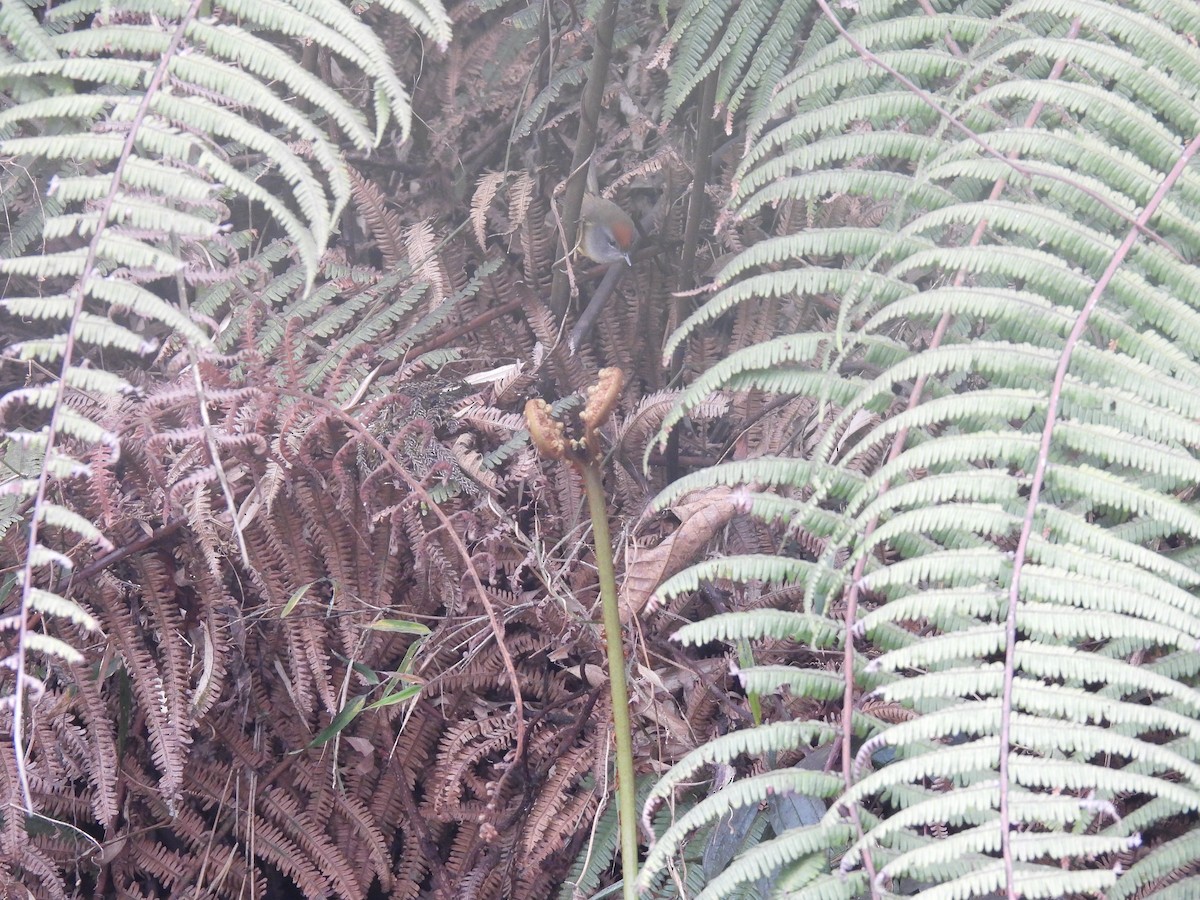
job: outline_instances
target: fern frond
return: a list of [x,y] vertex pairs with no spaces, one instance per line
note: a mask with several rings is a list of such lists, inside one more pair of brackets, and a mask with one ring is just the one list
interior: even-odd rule
[[[907,721],[884,720],[862,746],[822,826],[840,825],[851,804],[864,833],[847,846],[840,870],[861,876],[869,853],[879,888],[920,883],[922,897],[980,897],[1005,888],[1037,897],[1103,891],[1126,897],[1183,875],[1171,818],[1197,810],[1196,670],[1179,662],[1198,645],[1195,490],[1200,433],[1194,430],[1200,351],[1194,265],[1200,180],[1179,158],[1200,127],[1200,52],[1175,28],[1194,29],[1200,16],[1193,4],[1038,0],[967,5],[922,15],[882,0],[843,14],[854,46],[823,13],[790,72],[752,123],[725,217],[771,234],[729,258],[708,296],[668,341],[669,352],[731,313],[781,298],[837,301],[835,330],[781,335],[729,355],[696,377],[664,420],[665,431],[713,392],[745,390],[825,404],[830,422],[803,461],[747,461],[696,472],[668,494],[742,482],[742,508],[781,517],[791,533],[821,535],[823,544],[762,559],[701,562],[659,586],[665,597],[712,585],[803,578],[807,617],[854,612],[847,668],[834,677],[761,665],[741,670],[748,692],[782,685],[819,707],[840,693],[846,715],[878,696],[912,711]],[[792,865],[807,873],[812,846],[790,855],[747,849],[714,884],[719,897]],[[738,642],[781,635],[763,611],[745,611],[688,624],[678,638]],[[795,896],[851,896],[813,872]],[[1060,394],[1050,392],[1068,336],[1076,342]],[[1075,327],[1101,276],[1107,285],[1083,332]],[[1150,859],[1132,889],[1116,859]],[[1047,415],[1055,416],[1044,473],[1038,465]],[[1115,271],[1111,265],[1127,232],[1139,237]],[[655,850],[643,878],[652,882],[666,862]],[[692,80],[704,64],[698,56],[678,60]],[[692,35],[695,45],[712,39],[714,18]],[[883,460],[864,474],[850,468],[854,459]],[[1143,228],[1133,220],[1151,202],[1156,207]],[[677,22],[672,38],[683,48],[688,26]]]

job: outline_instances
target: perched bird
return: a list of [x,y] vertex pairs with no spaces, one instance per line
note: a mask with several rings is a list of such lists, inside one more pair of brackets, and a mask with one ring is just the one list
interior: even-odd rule
[[634,223],[628,214],[613,202],[591,194],[585,194],[582,202],[577,250],[596,263],[606,264],[623,261],[628,265],[632,265],[630,254],[636,234]]

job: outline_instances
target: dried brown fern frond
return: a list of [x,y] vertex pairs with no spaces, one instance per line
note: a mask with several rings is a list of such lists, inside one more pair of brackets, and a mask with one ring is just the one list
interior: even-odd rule
[[348,167],[356,208],[363,217],[380,255],[383,269],[392,269],[405,257],[405,242],[402,222],[396,212],[389,207],[387,199],[381,187],[376,183],[365,178],[352,167]]

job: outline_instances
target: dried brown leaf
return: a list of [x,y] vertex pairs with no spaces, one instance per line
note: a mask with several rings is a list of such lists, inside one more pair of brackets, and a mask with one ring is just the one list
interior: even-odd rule
[[631,546],[626,553],[626,573],[620,602],[622,621],[628,621],[643,609],[652,594],[665,579],[681,570],[696,559],[707,542],[739,512],[741,506],[734,500],[732,488],[718,487],[707,491],[688,495],[688,502],[671,507],[669,511],[680,520],[680,527],[654,547]]
[[481,249],[486,249],[486,229],[488,212],[501,186],[509,173],[501,172],[499,173],[486,173],[480,176],[477,182],[475,191],[470,204],[470,219],[472,227],[472,232]]

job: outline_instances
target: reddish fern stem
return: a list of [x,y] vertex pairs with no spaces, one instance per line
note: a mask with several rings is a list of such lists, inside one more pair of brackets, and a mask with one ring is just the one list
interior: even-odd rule
[[[853,570],[844,618],[846,640],[842,670],[846,673],[846,685],[843,697],[841,749],[842,772],[846,790],[850,790],[853,782],[851,736],[854,695],[853,663],[854,659],[853,629],[856,622],[860,580],[865,570],[866,558],[865,554],[858,559]],[[1015,153],[1005,157],[960,123],[931,96],[897,71],[884,63],[867,48],[853,38],[833,14],[825,0],[817,0],[824,14],[860,57],[881,67],[979,145],[986,152],[1009,164],[1018,173],[1028,175],[1027,171],[1015,163]],[[953,317],[947,312],[939,320],[929,345],[931,349],[940,346]],[[903,428],[895,436],[886,462],[891,463],[901,455],[907,440],[908,428]],[[926,378],[923,374],[916,379],[905,410],[913,410],[921,401]],[[871,898],[877,897],[873,862],[864,843],[863,860],[870,882]],[[1045,104],[1039,100],[1031,109],[1024,124],[1026,128],[1032,127],[1040,116]],[[967,246],[977,246],[986,230],[988,221],[980,219]],[[1007,186],[1007,179],[1001,178],[994,183],[988,199],[996,200]],[[1059,58],[1046,80],[1058,80],[1065,68],[1066,58]],[[852,806],[848,809],[861,842],[865,838],[856,808]],[[1068,38],[1073,39],[1079,34],[1081,19],[1076,18],[1069,29]],[[877,518],[869,521],[864,532],[864,541],[873,533],[879,523]],[[948,44],[954,56],[961,56],[961,50],[948,34]],[[953,283],[958,287],[965,280],[966,270],[960,268]],[[935,11],[926,3],[921,3],[926,14],[933,15]],[[880,495],[889,488],[885,481],[879,488]],[[1007,882],[1012,881],[1010,868]],[[1000,820],[1007,821],[1002,811]],[[1002,809],[1005,798],[1002,793]]]
[[1000,733],[1000,806],[1002,851],[1006,875],[1008,900],[1017,900],[1018,896],[1013,880],[1013,860],[1009,825],[1008,764],[1016,637],[1016,614],[1022,570],[1046,468],[1063,385],[1072,355],[1101,296],[1127,256],[1139,234],[1161,204],[1200,147],[1200,133],[1188,144],[1172,169],[1160,184],[1114,254],[1080,312],[1061,352],[1047,407],[1046,416],[1026,510],[1014,558],[1006,622],[1006,651]]
[[71,581],[87,582],[105,569],[136,553],[140,552],[166,538],[182,527],[187,521],[186,517],[177,517],[168,521],[148,534],[128,544],[118,547],[72,573]]

